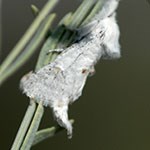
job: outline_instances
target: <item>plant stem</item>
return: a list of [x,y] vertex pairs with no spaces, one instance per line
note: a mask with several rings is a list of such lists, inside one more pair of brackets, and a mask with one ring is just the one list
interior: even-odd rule
[[35,111],[36,106],[35,102],[31,100],[30,103],[30,105],[28,107],[25,115],[19,129],[13,144],[11,150],[19,150],[20,147],[22,143],[24,137],[28,128],[32,118]]
[[81,26],[83,26],[87,24],[91,19],[92,18],[93,18],[98,11],[99,10],[102,8],[103,1],[99,0],[96,4],[95,2],[95,5],[91,11],[86,19],[82,22]]
[[[57,127],[52,127],[44,129],[41,130],[36,133],[35,138],[32,145],[33,146],[41,142],[46,139],[54,136],[61,131],[65,129],[59,126],[55,126]],[[74,121],[74,120],[70,120],[70,121],[73,125]]]
[[17,44],[12,50],[11,53],[10,53],[2,64],[0,70],[0,75],[6,70],[4,69],[8,69],[9,66],[16,58],[24,48],[26,45],[30,40],[37,30],[42,22],[45,18],[50,12],[54,6],[55,6],[58,1],[59,0],[48,0],[48,1],[43,8],[39,14],[29,28],[24,35]]
[[22,145],[21,150],[29,150],[32,145],[32,144],[34,140],[35,135],[40,123],[42,117],[44,112],[44,107],[42,106],[42,102],[40,102],[36,111],[35,115],[33,119],[30,127],[24,141]]
[[15,62],[12,63],[9,68],[4,71],[2,75],[1,73],[0,80],[0,84],[1,84],[11,75],[20,67],[28,60],[37,49],[38,47],[45,37],[45,36],[47,33],[56,15],[54,14],[52,14],[48,16],[47,17],[39,28],[37,32],[31,41],[28,45],[20,55],[15,61]]
[[36,6],[32,4],[31,7],[32,12],[35,17],[39,14],[40,11],[39,10]]

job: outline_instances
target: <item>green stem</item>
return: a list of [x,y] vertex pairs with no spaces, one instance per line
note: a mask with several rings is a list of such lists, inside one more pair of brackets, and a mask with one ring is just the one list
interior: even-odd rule
[[43,23],[39,28],[37,32],[31,41],[28,45],[20,55],[15,61],[16,62],[12,63],[8,69],[6,69],[0,77],[0,85],[10,76],[18,69],[29,59],[39,46],[41,42],[42,42],[45,37],[45,34],[46,36],[48,29],[49,31],[50,26],[52,23],[56,15],[54,14],[52,14],[48,16]]
[[74,29],[76,26],[76,28],[81,24],[83,20],[87,15],[88,13],[92,8],[95,3],[95,0],[84,0],[77,10],[73,15],[72,20],[70,20],[70,23],[69,28]]
[[37,131],[42,117],[44,112],[44,109],[42,105],[42,102],[40,102],[36,111],[35,115],[33,119],[30,127],[24,141],[20,150],[29,150],[32,145],[32,143],[33,143],[36,132]]
[[35,17],[37,17],[37,15],[38,15],[40,11],[39,10],[36,6],[32,4],[31,7],[32,12]]
[[[57,127],[52,127],[44,129],[41,130],[36,133],[35,138],[32,145],[33,146],[43,141],[48,138],[55,136],[55,135],[65,129],[59,126],[55,126]],[[73,125],[74,121],[74,120],[70,120],[70,121]]]
[[8,69],[9,66],[16,58],[24,48],[26,45],[31,39],[39,27],[40,25],[48,14],[49,14],[52,9],[56,4],[59,1],[57,0],[48,0],[48,1],[43,8],[39,14],[29,28],[24,35],[17,44],[12,50],[11,53],[10,53],[2,64],[0,70],[0,75],[6,70],[4,69]]
[[102,7],[103,1],[99,0],[95,5],[86,19],[82,22],[81,26],[83,26],[87,24],[95,15]]
[[32,118],[35,111],[36,106],[35,102],[31,100],[30,105],[28,107],[25,115],[19,129],[13,144],[11,150],[19,150],[20,147],[22,143],[24,137],[28,128]]

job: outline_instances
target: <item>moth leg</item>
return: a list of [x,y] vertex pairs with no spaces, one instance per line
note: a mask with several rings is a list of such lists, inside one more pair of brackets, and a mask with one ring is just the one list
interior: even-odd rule
[[67,131],[68,138],[71,138],[72,136],[72,127],[71,123],[68,118],[68,105],[64,104],[62,101],[58,101],[58,103],[52,107],[53,109],[53,111],[54,117],[60,126],[65,128]]
[[90,77],[94,75],[96,71],[95,70],[94,66],[91,66],[89,73],[89,75]]
[[61,52],[65,50],[63,49],[51,49],[53,50],[49,50],[47,53],[47,55],[50,53],[61,53]]

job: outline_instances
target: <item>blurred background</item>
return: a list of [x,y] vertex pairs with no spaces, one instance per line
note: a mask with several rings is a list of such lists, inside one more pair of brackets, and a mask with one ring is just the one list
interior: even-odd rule
[[[46,150],[50,149],[61,150],[80,150],[84,149],[89,150],[150,150],[150,65],[150,6],[146,0],[121,0],[118,11],[118,23],[120,27],[121,35],[120,41],[122,49],[122,55],[121,59],[112,61],[110,60],[101,60],[96,67],[96,73],[93,77],[89,78],[83,93],[83,96],[70,107],[69,114],[70,118],[75,118],[74,130],[74,134],[72,139],[68,141],[65,130],[54,137],[43,142],[32,148],[34,150]],[[2,87],[0,87],[0,98],[1,102],[0,115],[0,149],[5,150],[10,149],[29,102],[29,99],[24,95],[22,95],[18,87],[20,78],[26,73],[33,69],[37,60],[38,52],[26,64],[15,74],[4,83]],[[3,3],[3,53],[2,57],[5,57],[17,42],[34,19],[30,9],[30,4],[36,4],[40,9],[45,4],[46,0],[28,0],[24,1],[16,0],[5,0]],[[61,0],[54,11],[58,14],[55,24],[68,12],[76,9],[81,1],[77,0]],[[49,127],[56,124],[54,120],[50,109],[46,107],[45,112],[40,128]]]

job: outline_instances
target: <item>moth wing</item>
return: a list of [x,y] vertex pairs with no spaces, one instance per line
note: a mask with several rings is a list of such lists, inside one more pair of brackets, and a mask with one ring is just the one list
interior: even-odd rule
[[25,94],[29,97],[34,99],[38,102],[42,100],[44,103],[44,105],[48,105],[50,99],[51,91],[53,83],[53,81],[56,77],[58,69],[50,67],[50,65],[46,65],[46,66],[42,68],[38,71],[35,73],[31,73],[31,72],[26,75],[21,79],[20,83],[20,87]]

